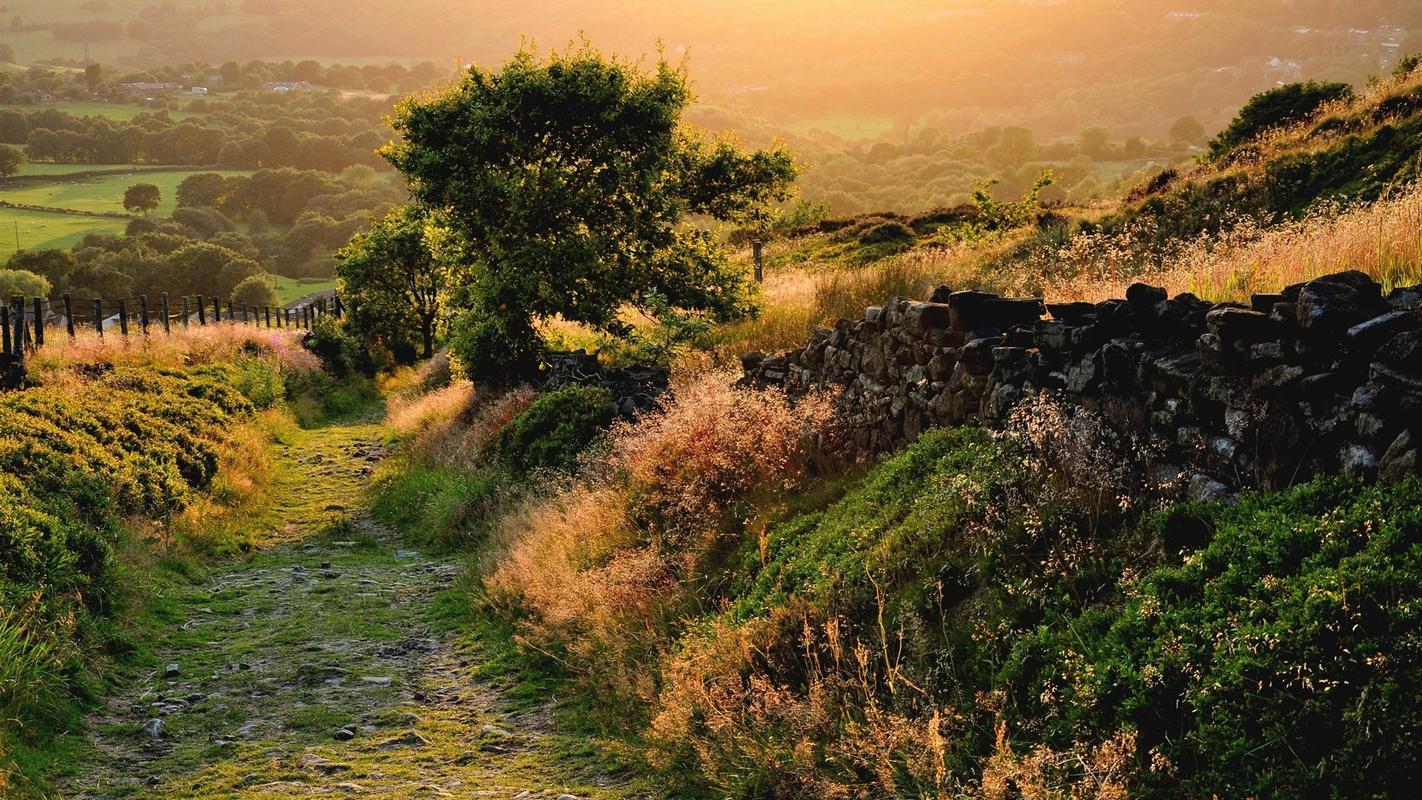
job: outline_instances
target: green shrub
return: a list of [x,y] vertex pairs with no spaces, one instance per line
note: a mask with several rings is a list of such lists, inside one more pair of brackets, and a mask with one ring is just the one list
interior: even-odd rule
[[329,316],[320,316],[315,321],[303,341],[303,345],[320,359],[324,368],[335,377],[343,377],[360,368],[364,362],[359,345],[344,329],[339,321]]
[[602,435],[615,416],[611,392],[601,387],[575,386],[542,395],[525,411],[513,419],[497,436],[490,447],[490,454],[517,476],[525,476],[540,470],[569,470],[576,466],[579,456]]
[[1327,103],[1335,100],[1352,97],[1354,93],[1352,87],[1344,83],[1311,82],[1287,84],[1256,95],[1243,107],[1236,118],[1210,142],[1210,156],[1217,159],[1236,148],[1253,140],[1268,130],[1308,119]]
[[507,388],[527,382],[536,375],[542,352],[542,341],[529,323],[523,319],[467,312],[455,318],[450,327],[450,351],[465,376],[484,388]]
[[1344,479],[1325,479],[1279,495],[1250,497],[1238,506],[1191,507],[1189,516],[1210,542],[1178,565],[1160,568],[1143,579],[1119,610],[1095,611],[1047,624],[1019,644],[998,679],[1024,729],[1038,729],[1048,747],[1065,748],[1080,738],[1102,741],[1120,729],[1134,730],[1139,759],[1155,758],[1170,768],[1146,771],[1141,797],[1221,796],[1334,798],[1410,796],[1422,759],[1413,743],[1422,735],[1422,645],[1422,481],[1415,479],[1393,488],[1360,485]]

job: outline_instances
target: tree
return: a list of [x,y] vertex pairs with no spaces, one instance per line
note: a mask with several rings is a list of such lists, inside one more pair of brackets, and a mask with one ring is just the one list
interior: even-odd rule
[[1170,128],[1169,135],[1172,142],[1187,145],[1197,145],[1205,139],[1206,132],[1204,126],[1193,117],[1185,116],[1177,120]]
[[1010,167],[1017,166],[1036,159],[1039,153],[1039,148],[1031,131],[1021,127],[1010,127],[1001,131],[996,138],[996,143],[991,146],[986,154],[991,162],[1000,167]]
[[8,270],[20,270],[40,275],[54,286],[66,286],[71,274],[76,270],[77,261],[71,251],[54,249],[20,251],[12,255],[6,264]]
[[797,171],[791,156],[781,148],[746,153],[732,140],[707,140],[679,124],[691,97],[685,71],[661,59],[650,73],[583,45],[542,59],[526,48],[496,72],[471,67],[457,85],[434,97],[404,101],[393,120],[404,139],[381,152],[408,180],[414,197],[425,206],[442,212],[461,250],[452,290],[460,311],[451,325],[456,355],[475,379],[496,384],[520,380],[536,369],[543,343],[535,332],[538,321],[558,316],[618,335],[628,330],[618,315],[626,306],[641,307],[654,292],[679,309],[702,311],[724,319],[751,309],[744,274],[729,267],[724,251],[708,231],[683,224],[690,214],[741,222],[765,220],[770,203],[786,198]]
[[1111,131],[1105,127],[1095,126],[1084,129],[1078,136],[1078,146],[1085,155],[1095,161],[1100,161],[1109,159],[1111,155]]
[[156,185],[145,183],[140,183],[127,188],[123,198],[123,207],[130,212],[140,212],[146,216],[151,211],[157,208],[161,201],[161,191]]
[[178,207],[217,207],[230,186],[228,179],[217,172],[194,173],[182,180],[177,186],[176,197]]
[[15,148],[3,145],[0,145],[0,177],[8,177],[17,174],[25,160],[24,156],[21,151]]
[[96,63],[92,63],[85,68],[84,75],[85,83],[90,93],[97,93],[103,81],[103,71],[100,65]]
[[406,207],[391,213],[338,252],[336,272],[341,282],[343,296],[353,305],[352,323],[356,332],[390,342],[402,340],[412,328],[419,331],[423,358],[432,357],[450,274],[449,263],[435,249],[445,244],[445,234],[436,227],[427,214],[415,207]]
[[231,299],[234,304],[239,306],[244,305],[254,308],[275,307],[279,305],[279,299],[272,276],[264,272],[259,274],[249,276],[236,285],[232,292]]
[[20,296],[28,298],[37,297],[49,297],[52,288],[50,282],[38,274],[24,270],[0,269],[0,298],[7,300],[15,296]]
[[1326,103],[1355,96],[1352,87],[1344,83],[1323,83],[1311,82],[1287,84],[1254,96],[1241,110],[1235,120],[1210,142],[1210,154],[1212,158],[1220,158],[1236,148],[1257,138],[1268,130],[1300,122],[1314,116]]

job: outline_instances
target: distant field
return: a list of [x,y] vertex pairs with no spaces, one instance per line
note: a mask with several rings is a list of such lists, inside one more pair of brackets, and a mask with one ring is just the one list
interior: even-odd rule
[[338,288],[338,282],[334,279],[295,279],[283,276],[274,276],[278,296],[281,304],[285,305],[309,294]]
[[21,165],[18,175],[23,176],[57,176],[88,172],[116,170],[128,168],[137,169],[137,165],[125,164],[54,164],[39,162],[27,162]]
[[77,243],[86,235],[92,233],[114,234],[123,233],[127,224],[121,220],[16,209],[0,208],[0,261],[7,259],[15,252],[17,231],[21,247],[27,250],[50,249],[66,249]]
[[817,129],[822,130],[839,137],[852,140],[863,139],[875,139],[890,132],[900,124],[893,118],[884,116],[843,113],[800,118],[793,121],[789,127],[796,132],[803,135]]
[[[161,206],[153,213],[166,217],[176,206],[176,190],[179,183],[188,176],[202,171],[184,171],[110,175],[78,181],[61,179],[66,172],[53,173],[60,177],[55,181],[9,189],[0,192],[4,199],[11,202],[96,212],[123,212],[122,197],[127,188],[137,183],[150,183],[159,187],[162,197]],[[218,171],[224,175],[233,176],[251,174],[239,171]],[[85,165],[62,165],[66,168]]]
[[[95,101],[66,101],[53,104],[54,108],[76,116],[99,116],[119,121],[126,121],[145,113],[153,113],[158,110],[143,105],[114,103]],[[196,116],[192,111],[169,110],[169,114],[173,120],[180,120]],[[173,99],[179,102],[185,102],[194,98],[187,96],[179,96]]]

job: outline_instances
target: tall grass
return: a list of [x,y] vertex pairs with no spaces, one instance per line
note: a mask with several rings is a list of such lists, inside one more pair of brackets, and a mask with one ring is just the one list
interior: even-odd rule
[[1237,218],[1221,233],[1175,242],[1162,253],[1143,244],[1151,239],[1151,231],[1136,229],[1117,234],[1081,234],[1061,247],[1038,253],[1011,268],[1011,279],[1019,284],[1044,282],[1049,299],[1094,301],[1121,296],[1126,286],[1138,279],[1162,286],[1174,293],[1192,292],[1208,300],[1247,300],[1251,293],[1269,292],[1331,272],[1354,270],[1365,272],[1387,287],[1422,283],[1422,186],[1411,186],[1371,203],[1320,206],[1300,219],[1269,226],[1250,218]]
[[147,336],[137,333],[125,337],[111,331],[102,337],[93,331],[80,331],[71,339],[58,330],[49,331],[46,345],[30,356],[27,367],[33,372],[47,376],[58,376],[80,366],[98,365],[180,368],[231,362],[243,357],[262,356],[284,371],[309,372],[320,368],[319,360],[301,346],[302,333],[292,330],[260,329],[237,325],[211,325],[203,327],[180,328],[167,335],[156,331]]
[[834,450],[836,427],[828,398],[813,397],[793,406],[778,393],[734,390],[729,375],[713,372],[674,388],[674,400],[639,422],[615,425],[605,460],[589,467],[583,479],[531,498],[499,522],[486,558],[484,587],[490,604],[517,622],[522,640],[544,652],[559,653],[596,694],[612,699],[652,698],[656,691],[656,677],[648,667],[687,608],[704,600],[701,593],[722,558],[748,540],[753,548],[765,525],[797,487],[826,468],[825,453]]

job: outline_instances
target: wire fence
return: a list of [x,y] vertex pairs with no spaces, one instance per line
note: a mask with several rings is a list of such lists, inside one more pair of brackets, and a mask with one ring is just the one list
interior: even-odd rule
[[174,301],[165,292],[151,305],[146,295],[120,299],[110,304],[99,298],[78,303],[66,292],[59,307],[42,297],[28,299],[15,295],[7,304],[0,304],[0,354],[18,362],[56,336],[63,336],[72,341],[80,330],[94,330],[100,337],[169,334],[176,330],[222,324],[309,330],[319,318],[330,315],[340,320],[347,312],[340,295],[318,297],[308,303],[289,307],[226,302],[215,296],[183,295]]

